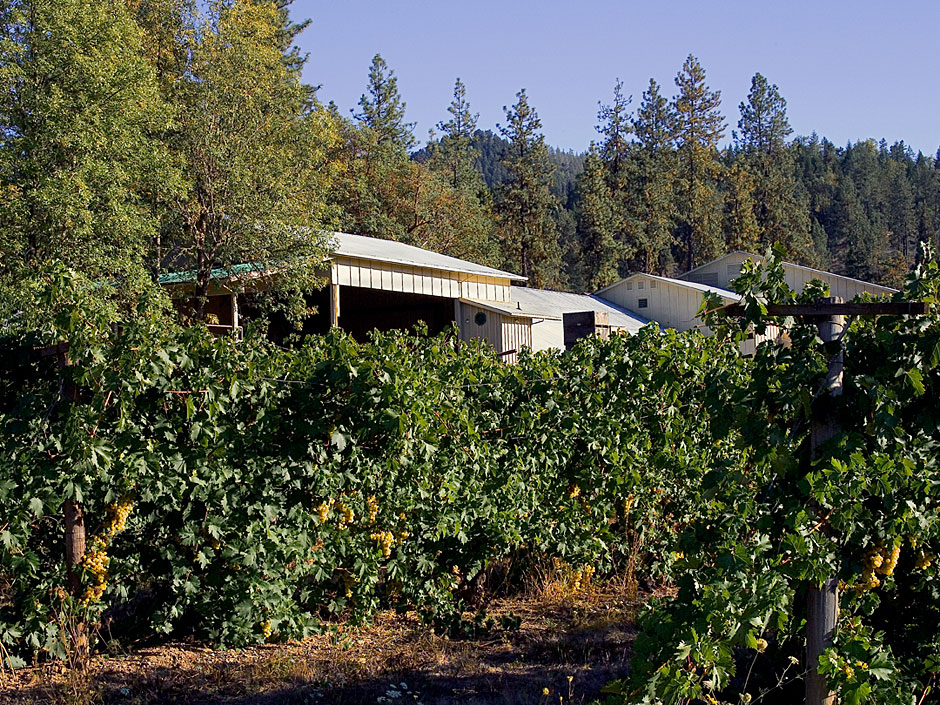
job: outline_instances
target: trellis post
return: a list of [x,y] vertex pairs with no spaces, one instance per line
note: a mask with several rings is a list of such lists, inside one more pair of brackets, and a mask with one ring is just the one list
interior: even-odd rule
[[[843,350],[842,343],[845,333],[845,315],[873,316],[878,315],[921,315],[930,311],[926,302],[845,302],[839,297],[818,299],[814,304],[771,304],[766,306],[767,316],[803,316],[816,323],[820,338],[827,347],[830,356],[824,386],[826,393],[821,404],[815,405],[810,439],[812,458],[816,458],[820,447],[840,432],[832,411],[833,400],[843,394]],[[807,598],[806,672],[805,705],[835,705],[835,694],[828,689],[825,676],[818,672],[819,657],[832,645],[834,631],[837,624],[839,598],[837,577],[829,577],[819,585],[810,586]],[[723,308],[728,316],[742,316],[746,313],[740,304],[732,304]]]

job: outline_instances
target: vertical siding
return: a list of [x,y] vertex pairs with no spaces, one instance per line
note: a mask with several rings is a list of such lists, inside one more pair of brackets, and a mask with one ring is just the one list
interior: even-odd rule
[[501,316],[502,320],[502,339],[503,349],[499,352],[514,350],[517,352],[510,355],[503,356],[503,360],[507,362],[516,362],[518,359],[518,352],[524,347],[532,347],[532,319],[506,316]]
[[[662,328],[672,328],[681,331],[699,327],[705,334],[709,332],[697,317],[697,312],[701,304],[703,292],[676,283],[654,280],[643,275],[636,275],[628,281],[624,280],[604,292],[601,297],[619,306],[658,323]],[[639,308],[639,299],[647,298],[648,306],[644,308]],[[650,288],[650,283],[655,283],[657,288]],[[628,291],[627,284],[633,284]],[[643,289],[638,288],[642,281]]]
[[[468,341],[479,339],[488,341],[498,353],[510,350],[520,350],[524,347],[532,347],[532,319],[508,316],[478,307],[466,302],[457,302],[457,318],[461,340]],[[517,354],[502,356],[503,361],[512,362],[517,361]],[[481,325],[476,322],[477,313],[485,313],[486,321]]]
[[338,257],[332,267],[331,283],[338,283],[342,285],[451,298],[470,298],[486,301],[511,302],[510,281],[506,279],[438,270],[359,259]]
[[[460,301],[460,312],[459,324],[461,340],[468,341],[475,339],[485,339],[498,351],[502,351],[502,315]],[[483,325],[479,325],[475,320],[478,313],[484,313],[487,319]]]

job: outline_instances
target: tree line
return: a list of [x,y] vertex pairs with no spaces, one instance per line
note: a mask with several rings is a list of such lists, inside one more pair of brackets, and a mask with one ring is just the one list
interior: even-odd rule
[[522,88],[495,133],[480,130],[463,81],[456,79],[452,101],[425,148],[415,151],[415,136],[393,70],[376,54],[359,105],[347,117],[335,104],[324,104],[300,76],[306,60],[294,41],[307,24],[291,21],[288,0],[105,0],[3,0],[0,4],[0,190],[0,286],[14,286],[46,261],[58,260],[96,280],[119,282],[130,293],[169,271],[192,271],[198,299],[194,315],[201,318],[214,271],[237,263],[292,263],[273,283],[280,304],[302,314],[302,292],[317,284],[326,243],[319,234],[332,229],[398,240],[524,274],[532,286],[592,290],[636,269],[668,275],[686,270],[731,248],[753,250],[781,241],[795,260],[887,284],[898,282],[915,261],[920,241],[937,241],[940,230],[940,161],[904,146],[864,141],[841,148],[817,136],[793,138],[780,90],[757,73],[729,145],[722,146],[729,124],[699,62],[690,55],[676,77],[673,97],[651,80],[635,108],[621,81],[599,112],[598,139],[583,156],[547,146],[539,115]]

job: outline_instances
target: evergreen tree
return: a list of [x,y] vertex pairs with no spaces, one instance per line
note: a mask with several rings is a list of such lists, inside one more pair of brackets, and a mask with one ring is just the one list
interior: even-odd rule
[[617,191],[624,190],[630,150],[630,139],[633,129],[631,116],[628,110],[632,97],[623,95],[623,83],[618,79],[615,84],[612,104],[599,106],[598,118],[600,124],[595,128],[602,138],[599,147],[599,154],[604,163],[609,174],[609,181],[612,188]]
[[846,175],[839,186],[835,204],[834,232],[835,246],[829,249],[843,254],[842,263],[843,272],[849,276],[870,281],[879,281],[883,272],[888,253],[888,248],[884,232],[871,221],[851,175]]
[[353,115],[363,126],[372,132],[374,144],[379,148],[389,148],[407,153],[414,146],[413,123],[405,122],[405,111],[406,105],[401,99],[397,86],[397,78],[380,55],[375,54],[369,72],[367,93],[362,95],[359,102],[361,111]]
[[438,238],[434,245],[439,250],[451,255],[488,263],[498,263],[498,249],[495,237],[495,223],[492,215],[490,194],[474,164],[480,156],[473,143],[478,115],[471,112],[466,96],[466,89],[459,77],[455,83],[453,100],[448,108],[451,117],[437,125],[442,134],[439,141],[430,145],[431,156],[427,163],[448,185],[452,206],[446,209],[444,199],[438,203],[445,210],[453,211],[457,218],[450,221],[458,227],[450,227],[441,232],[444,238]]
[[726,197],[725,202],[725,231],[727,235],[728,249],[754,252],[760,249],[760,232],[755,212],[755,183],[751,174],[740,162],[736,162],[724,171],[724,176]]
[[140,24],[159,41],[174,20],[180,23],[173,34],[183,43],[183,50],[164,54],[159,69],[170,72],[161,83],[177,112],[177,127],[168,144],[184,170],[188,188],[175,204],[171,266],[194,268],[197,305],[193,315],[203,319],[213,270],[241,263],[284,262],[280,275],[270,279],[271,289],[288,295],[283,300],[298,317],[303,311],[300,294],[321,283],[318,270],[323,254],[323,239],[315,235],[325,222],[326,197],[335,166],[326,158],[338,135],[333,115],[311,100],[311,90],[301,82],[297,53],[284,47],[295,26],[287,23],[282,4],[244,0],[213,0],[203,16],[188,0],[177,0],[176,4],[162,3],[159,14],[140,15]]
[[786,104],[776,85],[769,84],[766,78],[759,73],[753,77],[747,101],[740,104],[739,132],[737,139],[743,165],[750,173],[754,183],[753,197],[758,235],[756,244],[761,250],[775,243],[783,244],[792,257],[813,264],[814,247],[812,243],[808,204],[798,199],[799,192],[796,186],[794,153],[788,148],[786,140],[791,131],[786,112]]
[[529,278],[530,285],[537,287],[561,286],[561,255],[556,227],[552,214],[558,204],[550,189],[554,167],[550,160],[543,136],[540,132],[541,122],[536,112],[528,103],[526,92],[523,88],[517,94],[517,103],[511,107],[504,107],[507,123],[499,127],[501,134],[510,144],[503,162],[508,174],[508,180],[500,186],[497,204],[505,260],[508,266]]
[[619,275],[618,268],[621,246],[615,235],[620,221],[608,181],[608,167],[596,145],[592,144],[585,162],[585,167],[578,181],[578,228],[580,235],[580,268],[579,277],[586,288],[596,290],[616,281]]
[[453,188],[459,190],[470,189],[482,194],[485,188],[481,176],[473,165],[480,155],[472,143],[479,115],[471,112],[466,96],[466,88],[458,77],[455,83],[453,100],[448,108],[451,118],[436,125],[442,134],[431,159],[432,168],[446,174]]
[[[585,180],[581,195],[590,199],[584,206],[581,221],[585,255],[588,259],[585,270],[586,280],[595,288],[611,283],[610,279],[622,270],[625,274],[636,249],[635,234],[636,226],[631,217],[633,209],[631,187],[632,166],[631,161],[632,118],[628,109],[632,97],[624,95],[622,82],[618,79],[615,84],[612,103],[608,105],[600,104],[596,129],[602,139],[596,148],[597,163],[604,168],[600,173],[584,173]],[[603,255],[614,257],[615,261],[603,262],[597,259]],[[595,180],[602,175],[605,181],[603,187]],[[596,284],[603,279],[604,284]]]
[[46,261],[57,260],[98,280],[146,278],[146,253],[158,229],[155,195],[170,195],[180,180],[157,136],[165,130],[171,114],[159,96],[154,73],[144,58],[138,29],[122,2],[87,0],[7,0],[0,3],[0,53],[2,57],[0,111],[0,247],[0,276],[11,282]]
[[667,100],[663,97],[655,80],[651,79],[633,122],[633,129],[637,139],[633,154],[631,181],[631,201],[633,208],[629,219],[633,224],[633,249],[637,254],[636,263],[642,271],[654,273],[671,273],[672,263],[670,249],[673,244],[676,215],[674,195],[676,187],[678,163],[675,149],[676,129],[676,114]]
[[722,219],[723,209],[717,182],[722,170],[717,147],[724,132],[724,117],[719,113],[720,91],[711,91],[705,82],[705,72],[695,57],[690,54],[675,80],[679,92],[674,101],[674,107],[677,117],[678,173],[678,229],[682,261],[688,270],[721,254],[723,247]]

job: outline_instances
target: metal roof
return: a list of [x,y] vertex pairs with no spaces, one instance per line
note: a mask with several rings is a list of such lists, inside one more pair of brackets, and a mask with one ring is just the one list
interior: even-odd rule
[[[235,264],[225,268],[219,268],[211,270],[210,279],[214,280],[241,276],[249,274],[261,274],[266,270],[261,264],[251,263]],[[196,277],[196,270],[189,270],[185,271],[164,273],[159,276],[159,284],[166,285],[188,283],[195,281]]]
[[561,319],[563,314],[588,311],[608,312],[610,325],[634,333],[651,321],[617,306],[595,295],[561,292],[523,287],[512,287],[511,292],[518,313],[528,314],[534,317]]
[[[877,289],[882,290],[887,293],[896,293],[897,289],[881,285],[871,282],[822,270],[815,268],[787,261],[781,261],[781,265],[785,268],[790,268],[803,270],[811,273],[853,282]],[[764,256],[741,250],[736,250],[698,266],[679,276],[686,277],[705,267],[726,259],[734,255],[743,255],[747,258],[753,259],[762,262],[766,259]]]
[[330,248],[333,253],[340,256],[398,264],[491,277],[509,279],[513,281],[526,281],[525,277],[403,243],[395,241],[336,232],[329,237],[336,244]]
[[597,291],[595,295],[603,298],[602,293],[621,284],[623,282],[630,281],[640,277],[644,277],[657,281],[673,285],[696,290],[705,293],[711,293],[733,301],[739,301],[741,297],[735,293],[721,288],[683,280],[676,279],[645,273],[636,273]]

